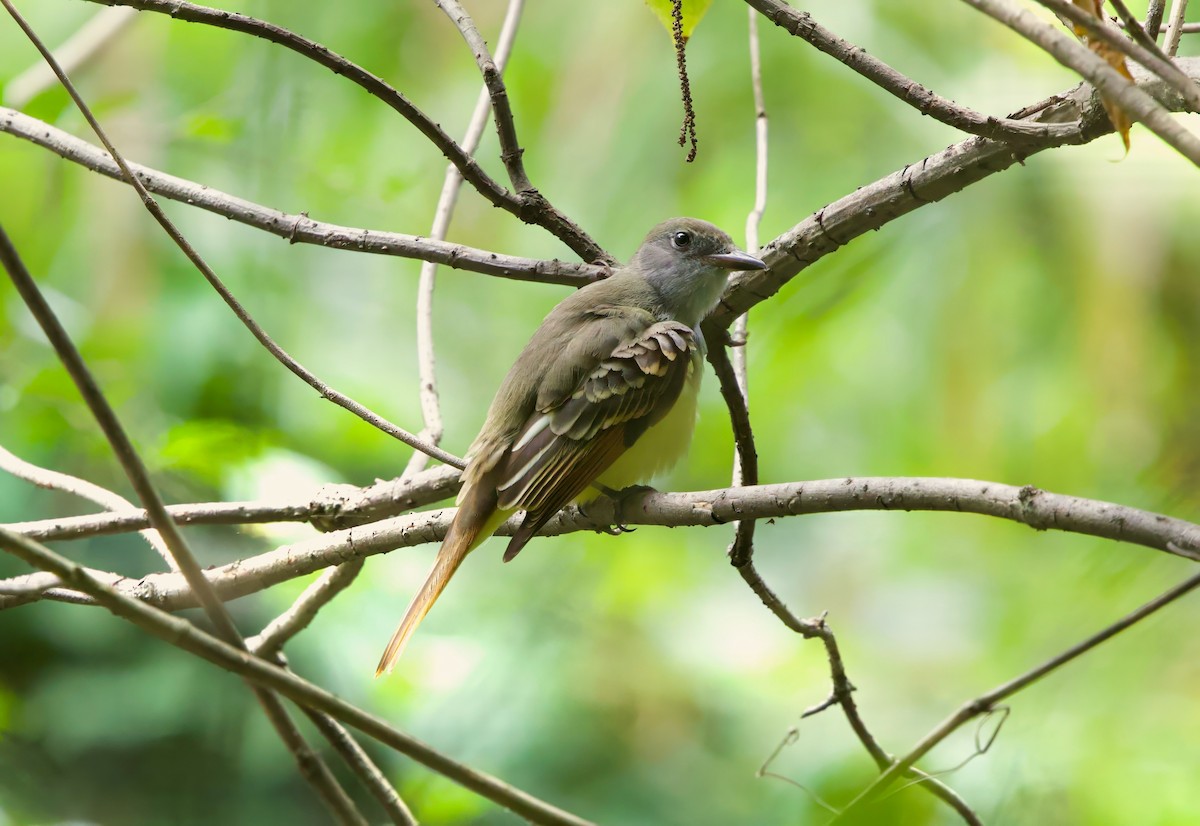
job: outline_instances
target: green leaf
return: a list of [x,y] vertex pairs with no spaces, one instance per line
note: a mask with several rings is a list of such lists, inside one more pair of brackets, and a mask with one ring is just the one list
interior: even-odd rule
[[[712,0],[682,0],[682,33],[685,40],[689,38],[695,27],[711,5]],[[669,34],[673,32],[673,0],[645,0],[646,4],[655,14],[666,28]]]

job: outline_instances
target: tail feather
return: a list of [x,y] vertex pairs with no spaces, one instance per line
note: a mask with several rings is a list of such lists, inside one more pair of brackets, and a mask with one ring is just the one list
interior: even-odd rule
[[511,512],[496,510],[497,495],[493,485],[483,484],[464,492],[459,509],[439,550],[433,567],[424,583],[409,605],[403,618],[387,645],[377,667],[376,678],[391,671],[413,633],[432,607],[468,553],[490,536]]

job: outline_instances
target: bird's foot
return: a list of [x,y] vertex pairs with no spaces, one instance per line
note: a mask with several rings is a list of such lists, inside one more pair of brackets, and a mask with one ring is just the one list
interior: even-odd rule
[[637,528],[629,527],[625,522],[623,512],[626,505],[631,499],[641,494],[657,492],[655,488],[647,485],[633,485],[617,490],[595,482],[595,487],[614,503],[614,524],[597,530],[610,535],[618,535],[630,532],[634,532]]

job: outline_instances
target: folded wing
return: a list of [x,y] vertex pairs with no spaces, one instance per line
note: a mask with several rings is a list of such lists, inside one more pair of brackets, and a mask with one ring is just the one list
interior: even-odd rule
[[570,391],[541,405],[527,420],[501,464],[498,506],[502,509],[525,509],[525,520],[508,545],[504,559],[509,561],[559,509],[576,498],[652,425],[664,417],[677,400],[689,376],[698,368],[700,349],[693,330],[680,322],[664,321],[651,324],[644,331],[621,343]]

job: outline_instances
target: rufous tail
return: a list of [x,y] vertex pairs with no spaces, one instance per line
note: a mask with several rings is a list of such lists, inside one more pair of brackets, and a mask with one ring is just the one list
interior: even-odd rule
[[413,633],[432,607],[468,553],[490,536],[511,512],[496,510],[497,495],[492,485],[482,484],[465,493],[445,538],[439,550],[433,567],[424,583],[409,605],[403,618],[387,645],[377,667],[376,677],[391,671]]

